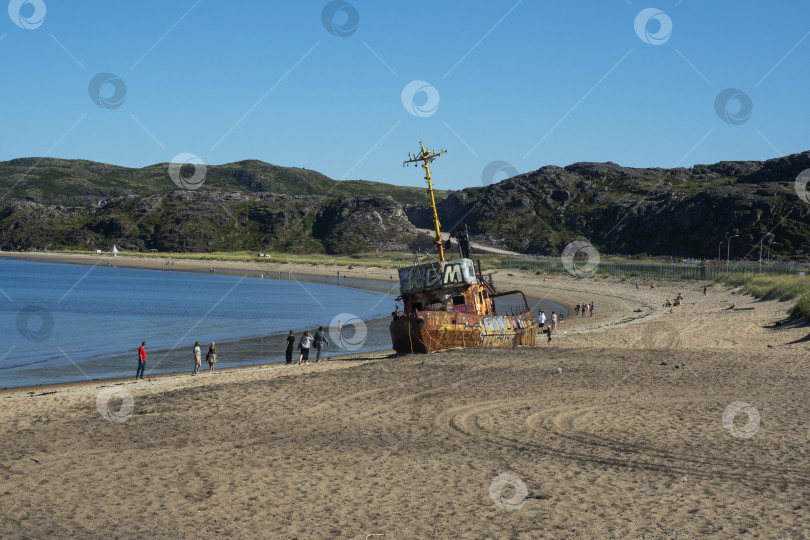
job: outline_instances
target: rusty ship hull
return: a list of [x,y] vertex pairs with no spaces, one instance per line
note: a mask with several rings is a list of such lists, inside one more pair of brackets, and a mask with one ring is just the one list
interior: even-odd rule
[[486,315],[470,313],[439,311],[423,311],[416,314],[401,315],[391,322],[390,329],[393,348],[400,353],[426,353],[455,348],[476,348],[499,347],[534,346],[538,330],[538,324],[530,312],[512,316]]
[[[446,152],[428,151],[420,141],[420,152],[406,160],[403,165],[418,164],[424,167],[436,235],[433,239],[438,260],[429,255],[423,258],[416,257],[413,266],[398,268],[400,293],[390,326],[392,346],[399,353],[426,353],[455,348],[474,348],[534,346],[539,326],[532,313],[525,296],[520,290],[500,291],[495,288],[490,274],[488,281],[483,279],[479,260],[477,272],[471,254],[468,230],[466,224],[458,224],[450,238],[456,238],[460,259],[446,260],[430,173],[429,163]],[[518,294],[523,298],[520,306],[511,308],[509,313],[497,314],[495,298]]]

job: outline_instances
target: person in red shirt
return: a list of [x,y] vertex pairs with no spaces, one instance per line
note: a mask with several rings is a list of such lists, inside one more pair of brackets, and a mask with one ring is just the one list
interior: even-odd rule
[[138,367],[136,373],[136,379],[140,378],[143,379],[146,361],[145,342],[142,342],[141,346],[138,350]]

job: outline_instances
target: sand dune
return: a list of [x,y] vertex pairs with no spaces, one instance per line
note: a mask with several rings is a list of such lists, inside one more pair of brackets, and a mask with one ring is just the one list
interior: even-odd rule
[[[422,356],[360,355],[350,359],[299,367],[248,368],[195,377],[180,374],[143,382],[115,381],[0,392],[0,536],[181,537],[364,538],[494,537],[499,538],[628,537],[801,537],[810,527],[806,501],[810,485],[808,367],[807,326],[767,328],[789,305],[755,300],[712,287],[705,298],[700,283],[661,283],[636,291],[631,283],[554,278],[544,282],[532,275],[499,273],[495,283],[573,306],[580,299],[597,303],[594,318],[569,317],[549,345],[516,349],[457,350]],[[686,304],[671,313],[660,304],[682,290]],[[726,310],[732,297],[745,310]]]

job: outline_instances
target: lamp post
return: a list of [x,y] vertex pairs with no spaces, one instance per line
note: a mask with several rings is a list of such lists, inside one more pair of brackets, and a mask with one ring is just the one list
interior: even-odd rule
[[[759,260],[760,274],[762,270],[762,263],[763,259],[762,255],[763,251],[763,240],[767,237],[772,237],[771,233],[765,233],[767,234],[763,235],[760,241],[760,251]],[[771,241],[773,240],[769,240],[769,244]]]
[[735,237],[737,237],[740,235],[733,235],[728,238],[727,253],[727,265],[729,264],[730,258],[730,240]]
[[718,263],[721,259],[721,248],[723,244],[723,241],[720,241],[718,248],[718,259],[717,257]]
[[760,274],[762,271],[762,258],[763,244],[764,238],[768,235],[766,234],[761,237],[760,243],[759,264],[759,268]]

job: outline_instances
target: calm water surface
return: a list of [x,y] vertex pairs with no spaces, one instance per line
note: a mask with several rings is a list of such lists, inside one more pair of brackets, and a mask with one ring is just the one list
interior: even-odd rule
[[397,284],[345,278],[320,278],[282,275],[282,279],[259,279],[259,273],[235,272],[230,275],[125,268],[22,261],[0,259],[0,326],[3,338],[0,348],[0,387],[8,387],[134,375],[137,363],[136,350],[142,341],[147,341],[148,371],[154,374],[192,370],[193,362],[191,350],[197,339],[206,353],[208,343],[216,341],[222,368],[283,361],[284,339],[290,328],[299,334],[342,317],[344,348],[334,343],[324,350],[331,355],[391,348],[387,322],[398,293]]

